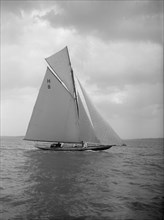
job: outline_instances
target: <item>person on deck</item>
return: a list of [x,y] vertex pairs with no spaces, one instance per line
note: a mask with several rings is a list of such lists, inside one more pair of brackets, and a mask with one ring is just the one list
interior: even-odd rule
[[59,141],[56,145],[56,147],[61,147],[61,143]]
[[61,143],[59,141],[57,144],[53,144],[49,147],[52,148],[60,148],[61,147]]
[[87,148],[87,142],[83,142],[82,140],[82,148]]

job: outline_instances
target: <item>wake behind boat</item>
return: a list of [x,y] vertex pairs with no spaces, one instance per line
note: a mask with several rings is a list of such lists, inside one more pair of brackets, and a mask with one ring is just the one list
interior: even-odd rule
[[[47,70],[36,101],[28,127],[26,134],[24,139],[29,141],[50,142],[50,147],[37,146],[38,148],[43,150],[64,151],[73,151],[96,150],[105,150],[115,145],[121,145],[122,141],[120,138],[107,122],[104,120],[96,109],[77,77],[73,72],[67,46],[64,49],[46,59],[48,65]],[[65,144],[62,148],[61,143]]]

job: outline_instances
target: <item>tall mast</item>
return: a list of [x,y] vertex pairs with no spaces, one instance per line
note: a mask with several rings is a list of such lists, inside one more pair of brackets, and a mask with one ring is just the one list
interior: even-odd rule
[[78,100],[76,88],[75,83],[74,75],[73,70],[71,64],[70,58],[68,50],[68,47],[66,47],[68,55],[71,72],[71,74],[73,85],[74,93],[75,103],[76,103],[78,118],[79,116],[79,111]]

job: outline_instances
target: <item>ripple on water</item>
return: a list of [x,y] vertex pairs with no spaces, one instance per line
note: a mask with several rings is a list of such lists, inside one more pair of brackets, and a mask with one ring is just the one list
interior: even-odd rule
[[2,204],[1,219],[50,219],[61,220],[63,219],[78,220],[82,219],[87,220],[119,220],[123,219],[146,220],[162,219],[163,193],[164,179],[163,170],[164,168],[162,155],[163,149],[161,140],[157,141],[151,140],[130,140],[125,147],[114,147],[109,150],[102,152],[45,152],[35,149],[32,144],[24,141],[20,137],[16,138],[7,138],[2,140],[1,151],[1,198]]

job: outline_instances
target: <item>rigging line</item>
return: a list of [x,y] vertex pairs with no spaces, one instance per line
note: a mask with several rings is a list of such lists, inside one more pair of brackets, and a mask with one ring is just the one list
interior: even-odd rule
[[77,109],[78,117],[79,119],[79,111],[78,100],[75,86],[75,82],[72,68],[71,69],[71,73],[74,87],[74,92],[76,105]]
[[68,50],[68,47],[66,46],[68,56],[70,68],[71,69],[71,73],[73,85],[74,91],[75,101],[77,109],[78,119],[79,117],[79,108],[77,95],[75,83],[74,75],[73,70],[71,64],[70,58]]

